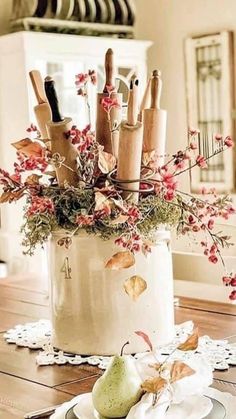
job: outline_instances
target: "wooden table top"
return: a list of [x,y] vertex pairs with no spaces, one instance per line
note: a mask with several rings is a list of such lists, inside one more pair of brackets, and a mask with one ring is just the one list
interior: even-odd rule
[[[37,366],[35,361],[36,351],[25,348],[20,348],[5,342],[3,336],[4,332],[15,325],[37,320],[41,318],[49,318],[49,304],[47,292],[43,288],[42,282],[31,279],[21,278],[0,279],[0,411],[0,418],[5,419],[23,418],[25,414],[29,412],[60,404],[79,394],[91,391],[93,384],[101,373],[100,369],[88,365],[76,366],[65,365],[61,366]],[[221,339],[236,334],[236,306],[228,304],[220,304],[193,299],[180,297],[180,304],[175,308],[176,323],[181,323],[191,319],[199,328],[201,334],[207,334],[212,337]],[[214,387],[236,395],[236,367],[232,367],[228,371],[214,372]]]

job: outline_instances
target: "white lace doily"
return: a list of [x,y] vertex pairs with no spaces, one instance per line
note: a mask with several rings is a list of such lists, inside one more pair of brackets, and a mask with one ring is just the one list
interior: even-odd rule
[[[54,349],[51,343],[51,322],[48,320],[41,320],[37,322],[27,323],[23,325],[18,325],[7,331],[4,335],[5,340],[10,344],[14,344],[18,346],[26,347],[32,349],[42,349],[36,356],[36,361],[38,365],[63,365],[67,363],[74,365],[79,365],[87,363],[105,370],[111,357],[97,356],[84,356],[69,354]],[[199,340],[199,345],[196,353],[203,354],[211,365],[213,370],[225,370],[232,366],[236,366],[236,343],[231,344],[226,340],[214,340],[207,336],[202,336]],[[194,328],[193,322],[189,321],[175,327],[176,335],[172,343],[168,345],[156,348],[156,355],[161,361],[175,349],[180,343],[184,341]],[[193,355],[192,351],[189,352],[177,351],[171,357],[171,359],[180,359],[184,360]],[[138,358],[144,354],[136,354],[135,357]]]

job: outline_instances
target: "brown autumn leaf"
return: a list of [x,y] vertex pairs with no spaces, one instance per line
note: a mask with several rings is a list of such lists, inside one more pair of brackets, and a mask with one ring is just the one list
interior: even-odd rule
[[0,203],[5,203],[10,201],[12,194],[13,193],[9,191],[7,192],[3,192],[1,196],[0,197]]
[[31,175],[30,175],[26,178],[25,183],[28,185],[38,185],[39,183],[40,178],[42,177],[41,175],[33,174]]
[[173,383],[185,377],[195,374],[195,371],[185,363],[179,361],[175,361],[172,366],[170,374],[171,377],[170,382]]
[[147,289],[147,284],[145,280],[142,277],[135,275],[125,281],[124,286],[125,292],[134,300],[132,301],[137,301],[137,300],[142,293]]
[[129,251],[122,251],[113,255],[108,261],[105,266],[105,267],[113,270],[117,270],[129,268],[135,264],[135,259],[133,254]]
[[111,205],[109,200],[105,195],[100,192],[95,192],[95,211],[100,211],[106,209],[108,209],[110,214],[111,209]]
[[32,142],[26,146],[21,148],[19,151],[25,155],[27,157],[33,156],[36,157],[41,157],[42,155],[42,151],[45,149],[39,143],[35,142]]
[[22,197],[24,193],[25,192],[21,189],[17,190],[19,191],[13,191],[3,192],[1,196],[0,197],[0,203],[5,203],[9,202],[16,201]]
[[182,351],[188,351],[197,349],[198,346],[199,336],[198,328],[195,328],[192,334],[188,337],[186,341],[179,345],[177,349],[181,350]]
[[145,342],[148,346],[151,352],[153,350],[153,346],[149,337],[147,334],[141,331],[135,331],[135,334],[141,337]]
[[[163,363],[158,363],[160,362],[152,364],[151,363],[150,367],[155,369],[156,371],[160,371],[161,367],[162,369]],[[167,365],[169,365],[168,363]]]
[[124,223],[128,220],[129,216],[121,214],[118,217],[110,221],[111,226],[112,225],[116,225]]
[[144,152],[142,154],[142,162],[144,166],[148,166],[149,163],[154,160],[156,151],[154,150],[150,151]]
[[25,138],[23,139],[13,143],[10,144],[19,151],[21,151],[21,149],[27,146],[32,143],[32,140],[28,138]]
[[98,166],[102,173],[105,174],[109,173],[110,172],[115,168],[116,164],[116,159],[112,154],[105,152],[104,151],[100,149],[99,151],[98,162]]
[[165,388],[167,384],[167,381],[164,379],[160,377],[153,377],[155,378],[148,379],[143,382],[141,386],[141,387],[145,392],[150,393],[156,394]]

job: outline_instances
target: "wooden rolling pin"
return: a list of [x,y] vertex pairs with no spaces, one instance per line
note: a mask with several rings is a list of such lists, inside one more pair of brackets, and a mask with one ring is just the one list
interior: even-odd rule
[[157,156],[156,161],[156,168],[164,164],[164,160],[166,141],[166,133],[167,115],[167,111],[160,108],[160,104],[162,85],[161,75],[160,71],[154,70],[151,82],[151,105],[149,109],[143,109],[143,123],[144,127],[143,136],[143,151],[147,152],[155,150]]
[[120,108],[113,108],[110,113],[110,118],[111,120],[109,125],[108,119],[108,115],[104,110],[101,104],[101,100],[105,97],[109,97],[107,86],[115,86],[115,78],[114,59],[114,55],[112,49],[108,49],[105,56],[105,72],[106,78],[103,93],[97,93],[97,108],[96,131],[96,136],[97,140],[100,144],[104,146],[104,151],[111,153],[117,158],[118,153],[119,137],[119,129],[111,133],[111,128],[115,122],[119,125],[121,121],[122,117],[122,94],[115,92],[111,93],[110,96],[112,99],[116,99],[120,106]]
[[76,148],[72,144],[70,140],[66,138],[65,133],[71,129],[72,125],[72,119],[67,117],[62,117],[59,108],[58,100],[57,95],[55,89],[55,84],[54,80],[50,77],[46,77],[45,82],[45,89],[47,98],[51,108],[52,116],[52,120],[47,122],[47,129],[51,144],[51,149],[52,155],[58,152],[60,156],[66,158],[61,166],[55,168],[59,187],[64,187],[64,183],[67,182],[69,185],[77,187],[79,179],[77,173],[76,174],[77,164],[76,159],[78,155]]
[[47,122],[51,120],[51,110],[46,97],[44,87],[43,80],[39,71],[37,70],[32,70],[29,74],[38,104],[34,108],[35,115],[37,122],[38,127],[41,134],[42,139],[47,139],[48,137],[47,128],[46,126]]
[[[118,156],[117,175],[117,179],[124,180],[131,180],[140,179],[142,150],[143,131],[141,122],[137,120],[138,116],[138,79],[135,82],[131,81],[128,103],[127,116],[127,121],[122,121],[120,128],[119,151]],[[123,197],[126,198],[129,196],[132,202],[138,202],[139,194],[138,192],[132,192],[139,189],[139,182],[125,183],[120,182],[120,186],[127,190],[123,192]]]
[[143,120],[143,113],[144,109],[145,109],[150,107],[151,99],[151,84],[152,78],[150,77],[147,83],[140,106],[139,111],[138,120],[141,121]]

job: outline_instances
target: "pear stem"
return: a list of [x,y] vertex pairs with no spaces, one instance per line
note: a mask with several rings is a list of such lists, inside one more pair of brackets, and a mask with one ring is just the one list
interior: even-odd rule
[[123,354],[125,346],[129,345],[131,343],[128,341],[122,346],[120,356],[123,356]]

